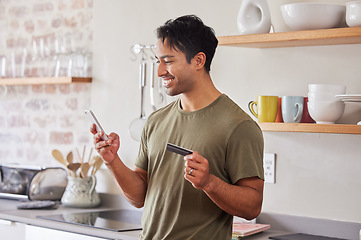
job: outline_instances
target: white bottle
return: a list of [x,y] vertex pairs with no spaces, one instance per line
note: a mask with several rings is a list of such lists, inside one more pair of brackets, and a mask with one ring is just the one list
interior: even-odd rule
[[270,31],[271,25],[271,21],[269,9],[268,5],[266,0],[242,0],[239,12],[237,18],[237,25],[239,30],[241,34],[248,34],[267,33]]

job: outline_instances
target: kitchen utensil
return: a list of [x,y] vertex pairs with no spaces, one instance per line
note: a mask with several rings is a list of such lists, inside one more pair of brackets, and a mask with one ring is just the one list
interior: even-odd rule
[[95,175],[95,174],[99,168],[100,168],[103,163],[103,161],[98,155],[97,157],[96,155],[95,160],[92,170],[91,175]]
[[92,147],[89,154],[88,162],[89,164],[92,154],[93,149]]
[[154,111],[158,109],[157,108],[155,104],[154,97],[154,72],[155,64],[153,61],[150,65],[150,97],[151,105]]
[[88,161],[91,167],[95,164],[96,157],[95,156],[91,158],[90,157],[89,161]]
[[71,152],[69,152],[67,156],[67,160],[68,164],[72,164],[73,162],[73,153]]
[[282,15],[287,26],[296,31],[306,30],[323,29],[338,27],[344,22],[346,9],[345,5],[338,4],[316,3],[311,3],[294,3],[282,5],[281,8]]
[[83,148],[83,153],[81,159],[80,158],[80,163],[83,164],[84,162],[85,153],[86,149],[86,148],[85,144]]
[[0,55],[0,78],[5,78],[7,75],[6,67],[7,65],[6,60],[6,56],[4,55]]
[[83,163],[80,168],[80,175],[82,178],[86,178],[89,170],[90,169],[90,165],[87,161],[86,163]]
[[67,163],[60,151],[55,149],[55,150],[52,151],[52,154],[53,156],[58,162],[67,167],[68,164]]
[[162,102],[165,101],[165,97],[164,97],[162,89],[163,89],[162,86],[162,81],[163,80],[159,79],[158,84],[158,91],[159,99],[158,103],[160,104],[164,103]]
[[4,181],[0,182],[0,193],[4,193],[25,194],[29,179],[18,169],[14,168],[2,168],[2,171],[4,175]]
[[70,175],[76,177],[77,175],[77,170],[80,168],[81,164],[82,163],[71,163],[73,164],[69,164],[67,167],[70,171],[71,169]]
[[65,189],[67,182],[67,172],[62,167],[55,167],[49,168],[30,166],[14,164],[15,165],[0,165],[1,180],[0,183],[0,198],[18,199],[31,200],[60,200],[61,197]]
[[77,147],[76,150],[79,163],[81,158],[79,150]]
[[146,119],[144,111],[144,90],[146,82],[146,63],[144,59],[141,61],[140,68],[140,75],[139,73],[140,79],[141,99],[141,112],[140,117],[132,121],[129,127],[129,131],[132,138],[137,141],[140,141],[141,137],[142,130],[144,126]]

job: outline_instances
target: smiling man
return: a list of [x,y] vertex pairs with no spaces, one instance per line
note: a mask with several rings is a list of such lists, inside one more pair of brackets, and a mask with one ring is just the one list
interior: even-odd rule
[[[204,25],[200,19],[192,14],[168,21],[157,29],[158,42],[156,56],[159,62],[158,76],[162,78],[167,94],[172,96],[179,95],[179,98],[165,107],[154,112],[148,119],[143,131],[138,155],[134,171],[126,167],[117,154],[119,146],[119,136],[111,132],[108,142],[100,140],[103,133],[96,133],[93,125],[91,130],[94,135],[95,146],[121,187],[126,198],[136,207],[144,207],[142,222],[143,229],[139,239],[218,239],[231,239],[233,215],[249,219],[255,218],[261,211],[263,195],[263,140],[262,133],[257,124],[236,104],[227,96],[216,89],[209,73],[211,64],[218,42],[212,29]],[[169,142],[194,151],[185,157],[166,150],[166,144]]]

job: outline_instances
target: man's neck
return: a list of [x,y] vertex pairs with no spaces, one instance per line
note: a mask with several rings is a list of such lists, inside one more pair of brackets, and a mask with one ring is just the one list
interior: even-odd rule
[[208,106],[209,105],[217,99],[221,94],[215,87],[210,77],[206,81],[202,81],[199,83],[197,85],[191,92],[184,93],[180,95],[182,109],[189,112],[196,111]]

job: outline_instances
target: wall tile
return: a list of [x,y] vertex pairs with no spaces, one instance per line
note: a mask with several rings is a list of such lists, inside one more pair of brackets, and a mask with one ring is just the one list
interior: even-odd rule
[[[13,163],[49,166],[60,166],[51,156],[51,151],[56,148],[64,154],[86,145],[90,145],[92,140],[89,131],[89,122],[82,110],[89,108],[91,89],[91,84],[64,84],[60,85],[38,85],[8,86],[6,96],[0,95],[0,164]],[[14,52],[17,68],[21,65],[25,48],[26,52],[26,65],[25,72],[26,76],[47,76],[54,73],[56,55],[60,50],[69,51],[78,50],[91,52],[92,38],[93,0],[0,0],[0,55],[6,55],[9,64],[9,53]],[[56,46],[56,41],[61,45]]]

